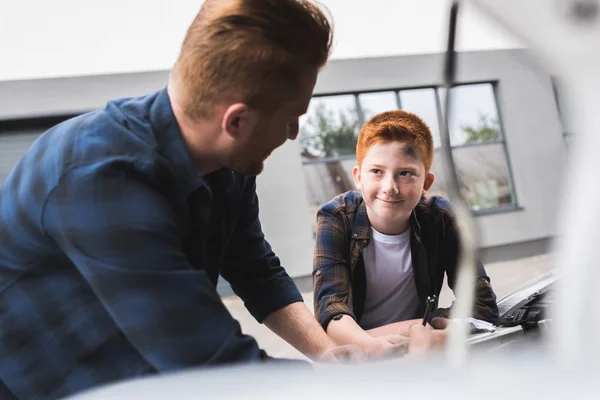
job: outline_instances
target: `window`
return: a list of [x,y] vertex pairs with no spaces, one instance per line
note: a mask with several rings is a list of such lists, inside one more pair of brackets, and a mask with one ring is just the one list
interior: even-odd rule
[[441,146],[440,139],[439,118],[438,111],[438,107],[436,99],[436,90],[433,88],[425,88],[423,89],[419,89],[403,90],[399,92],[400,103],[403,110],[413,113],[420,117],[429,127],[432,133],[435,148]]
[[351,171],[356,163],[355,152],[356,140],[361,118],[357,106],[357,97],[353,95],[318,97],[313,98],[305,115],[300,120],[299,139],[310,212],[314,224],[318,209],[337,194],[345,192],[354,188]]
[[[461,184],[461,192],[472,209],[477,212],[485,210],[509,207],[514,207],[516,202],[508,159],[497,106],[494,85],[490,83],[459,85],[451,89],[451,114],[448,122],[451,144],[458,176]],[[441,155],[437,148],[432,170],[437,176],[431,192],[447,193],[446,179],[439,167]],[[440,89],[440,98],[443,99],[445,95],[444,90]]]
[[387,92],[380,92],[359,94],[358,97],[360,108],[365,122],[375,115],[385,111],[389,111],[399,108],[397,94],[392,91]]
[[[440,168],[440,126],[441,106],[445,93],[443,89],[432,87],[314,97],[305,116],[300,121],[300,140],[305,179],[312,215],[316,213],[320,207],[338,194],[354,188],[352,169],[356,164],[355,149],[359,126],[377,113],[399,108],[414,113],[423,119],[431,129],[436,150],[432,171],[437,176],[430,193],[447,197],[446,180]],[[452,108],[449,123],[452,148],[463,194],[474,212],[516,206],[508,158],[497,105],[494,83],[478,83],[457,86],[451,89]]]

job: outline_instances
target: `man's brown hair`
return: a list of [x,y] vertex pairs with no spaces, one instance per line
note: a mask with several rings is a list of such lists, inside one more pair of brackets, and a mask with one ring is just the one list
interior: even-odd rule
[[432,135],[430,129],[417,115],[400,110],[395,110],[381,113],[371,118],[368,122],[364,124],[359,133],[356,150],[359,167],[360,166],[369,148],[378,143],[386,143],[394,141],[400,141],[405,142],[418,151],[425,166],[426,172],[429,172],[433,161],[434,151],[434,147]]
[[328,19],[318,7],[307,0],[206,0],[188,30],[182,45],[179,57],[172,71],[172,78],[179,83],[185,99],[184,107],[187,114],[193,118],[207,116],[218,103],[229,101],[245,103],[261,111],[273,109],[284,100],[293,98],[302,78],[318,72],[328,59],[332,41],[332,30]]

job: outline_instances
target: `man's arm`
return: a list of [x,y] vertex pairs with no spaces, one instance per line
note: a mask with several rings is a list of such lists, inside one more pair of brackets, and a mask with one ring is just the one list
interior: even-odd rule
[[286,306],[270,314],[264,321],[266,326],[297,349],[315,361],[325,352],[337,346],[337,344],[326,334],[303,302],[297,302]]
[[260,224],[258,200],[255,190],[255,179],[247,179],[244,191],[244,198],[238,225],[229,245],[221,274],[231,285],[235,293],[242,298],[247,308],[259,322],[263,322],[274,332],[304,354],[313,359],[317,359],[320,354],[336,346],[334,342],[329,338],[305,305],[296,285],[283,268],[265,238]]
[[48,236],[52,238],[76,266],[116,324],[141,354],[157,371],[162,372],[200,364],[262,359],[264,355],[253,338],[242,334],[238,322],[230,315],[204,271],[193,269],[182,252],[181,233],[172,210],[162,195],[146,184],[147,179],[127,165],[122,167],[103,167],[99,171],[96,166],[82,167],[71,171],[52,192],[43,211],[42,223]]

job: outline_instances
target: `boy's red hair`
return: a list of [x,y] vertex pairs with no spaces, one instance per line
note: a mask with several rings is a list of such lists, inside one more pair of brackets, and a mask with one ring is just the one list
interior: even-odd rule
[[375,144],[396,141],[406,142],[418,150],[425,167],[426,172],[429,172],[433,161],[434,151],[433,138],[429,127],[417,115],[401,110],[395,110],[378,114],[365,123],[359,132],[356,151],[359,166],[360,166],[368,150]]

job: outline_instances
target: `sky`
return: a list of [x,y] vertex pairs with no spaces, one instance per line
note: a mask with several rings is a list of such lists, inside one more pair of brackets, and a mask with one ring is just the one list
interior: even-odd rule
[[[166,70],[173,64],[187,27],[198,11],[201,0],[109,0],[101,1],[58,0],[52,1],[20,0],[0,2],[0,81],[157,70]],[[329,11],[334,20],[335,38],[332,59],[432,53],[443,51],[446,34],[446,22],[449,4],[446,0],[320,0]],[[457,43],[459,50],[483,50],[524,47],[522,43],[498,25],[468,1],[462,7]]]

